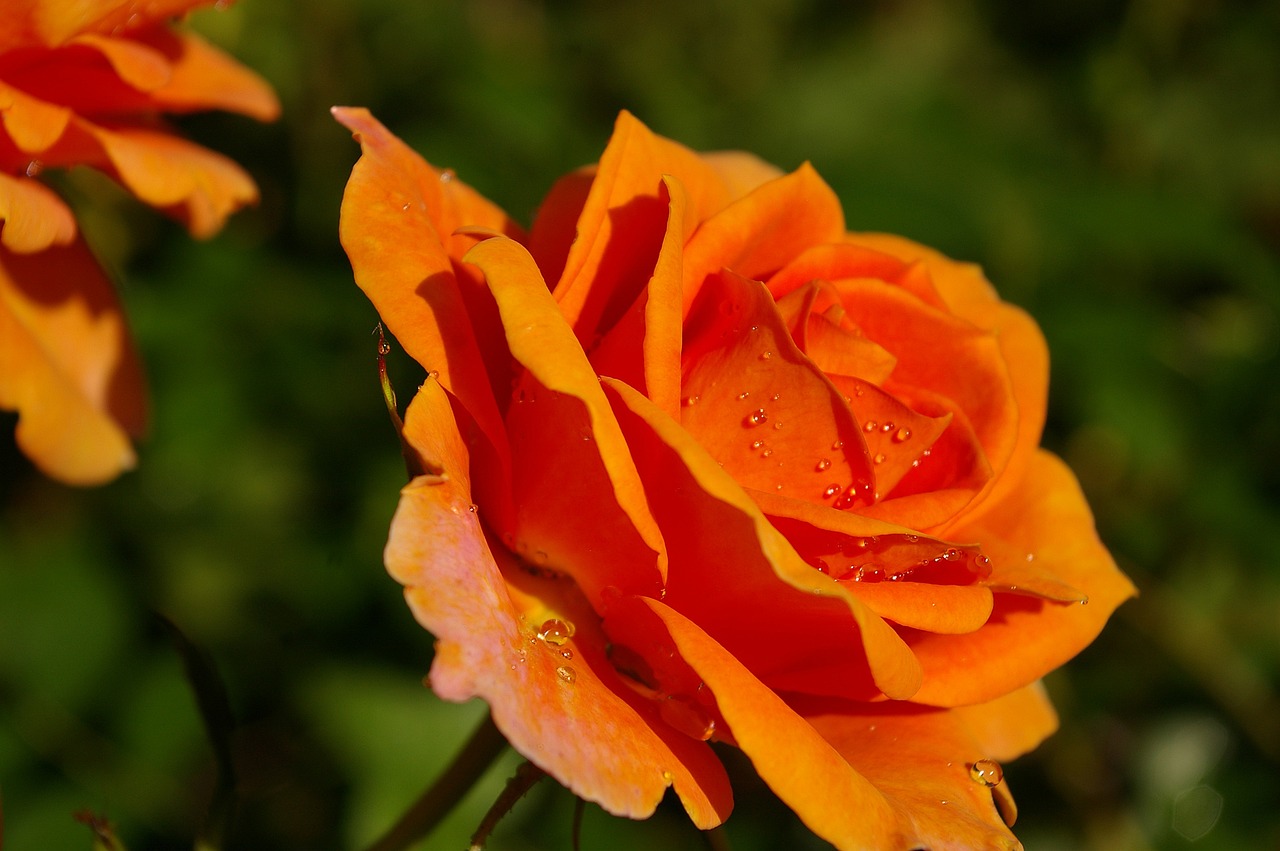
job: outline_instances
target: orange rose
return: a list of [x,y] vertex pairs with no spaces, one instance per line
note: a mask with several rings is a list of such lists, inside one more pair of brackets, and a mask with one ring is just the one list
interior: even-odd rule
[[696,825],[709,829],[729,815],[732,792],[708,739],[741,747],[762,777],[814,832],[841,848],[1014,848],[1013,807],[997,764],[1031,749],[1057,726],[1038,679],[1085,647],[1132,588],[1100,543],[1072,473],[1037,445],[1045,408],[1047,361],[1041,333],[1023,312],[1000,301],[978,270],[897,237],[846,233],[839,201],[808,164],[787,176],[745,154],[696,155],[623,114],[597,167],[566,176],[551,191],[528,234],[448,171],[436,171],[361,109],[334,110],[363,146],[342,204],[341,235],[359,283],[406,350],[431,372],[408,409],[403,434],[426,470],[404,489],[384,555],[419,621],[438,638],[430,684],[446,700],[482,697],[511,745],[578,795],[622,816],[646,817],[672,785]]
[[224,108],[269,121],[280,109],[268,84],[191,33],[171,30],[165,21],[209,0],[156,0],[148,3],[102,0],[70,3],[47,0],[0,0],[0,408],[19,411],[16,441],[33,462],[51,476],[73,484],[95,484],[109,479],[135,463],[130,438],[142,430],[146,417],[142,375],[112,289],[78,233],[73,215],[57,196],[33,178],[47,168],[88,165],[112,177],[140,199],[182,220],[195,237],[216,233],[230,212],[257,199],[257,189],[247,174],[227,158],[173,135],[161,120],[162,114]]

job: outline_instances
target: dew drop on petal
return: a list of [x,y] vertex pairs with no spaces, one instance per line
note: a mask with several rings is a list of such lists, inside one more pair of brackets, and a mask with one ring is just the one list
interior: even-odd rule
[[750,396],[749,391],[744,391],[739,393],[737,397],[740,400],[744,400]]
[[783,427],[783,423],[780,421],[776,422],[775,421],[774,428],[775,430],[779,430]]
[[752,450],[757,450],[764,446],[765,442],[764,440],[755,440],[750,445]]
[[440,173],[439,180],[443,183],[450,183],[456,176],[455,172],[451,169],[445,169]]
[[904,442],[910,438],[912,434],[911,430],[905,426],[898,429],[898,431],[894,434],[893,439],[894,441],[899,443]]
[[891,421],[886,421],[881,427],[882,433],[888,433],[894,431],[896,424]]
[[877,453],[873,460],[875,464],[881,464],[886,460],[887,456],[883,453]]
[[830,459],[822,458],[824,459],[819,460],[815,466],[815,470],[819,473],[828,469],[833,465]]
[[773,454],[773,450],[766,448],[761,453],[761,458],[768,458]]
[[781,393],[774,393],[771,397],[772,402],[773,401],[779,401],[781,397]]
[[840,484],[832,483],[823,492],[823,498],[831,498],[840,492],[841,488]]
[[401,207],[402,211],[409,211],[411,205],[407,202],[406,202]]
[[682,406],[689,407],[695,405],[699,400],[699,396],[695,394],[687,396],[682,399]]
[[767,414],[763,408],[757,408],[746,416],[743,421],[744,427],[755,427],[767,422],[768,418]]
[[575,633],[575,626],[570,622],[556,618],[552,618],[545,621],[540,627],[537,637],[546,643],[557,647],[566,644]]
[[772,356],[772,351],[765,351],[760,354],[760,360],[769,360]]
[[868,420],[863,427],[864,432],[870,433],[876,430],[877,425],[876,421],[872,420]]
[[567,660],[572,659],[574,654],[572,650],[568,648],[563,648],[560,652],[561,657]]
[[916,543],[919,539],[918,535],[913,534],[909,534],[904,536],[905,541],[909,543]]
[[573,683],[576,679],[576,671],[570,666],[564,665],[556,668],[556,673],[559,678],[566,683]]
[[1000,764],[994,760],[987,758],[976,760],[969,768],[969,774],[972,780],[986,787],[995,787],[1003,781],[1003,770]]
[[833,451],[838,451],[843,447],[844,443],[842,440],[837,440],[833,442],[831,447]]
[[662,774],[663,781],[668,785],[670,785],[674,783],[675,778],[672,772],[668,771],[663,771]]

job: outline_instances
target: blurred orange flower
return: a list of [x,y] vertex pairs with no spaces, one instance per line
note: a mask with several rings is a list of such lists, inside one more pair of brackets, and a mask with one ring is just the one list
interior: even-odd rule
[[578,795],[622,816],[647,817],[671,785],[698,827],[719,825],[732,807],[727,775],[707,741],[731,743],[814,832],[841,848],[1019,848],[1008,826],[1015,813],[999,763],[1033,749],[1058,723],[1038,679],[1084,648],[1133,589],[1102,546],[1072,473],[1038,444],[1046,406],[1047,356],[1040,330],[1021,310],[1000,301],[979,270],[898,237],[847,233],[839,201],[808,164],[787,175],[744,153],[700,155],[658,136],[624,112],[598,165],[562,178],[552,189],[528,234],[452,174],[431,167],[360,108],[334,109],[363,147],[342,203],[341,236],[358,281],[405,349],[431,373],[408,408],[404,435],[426,471],[404,488],[384,556],[418,620],[438,638],[431,687],[449,701],[481,696],[514,747]]
[[161,119],[164,114],[223,108],[268,121],[279,113],[279,104],[268,84],[191,33],[172,29],[166,21],[208,0],[81,0],[0,0],[0,407],[20,413],[15,436],[20,447],[46,474],[75,485],[104,482],[135,463],[130,441],[145,425],[146,409],[142,375],[111,287],[84,242],[68,207],[36,178],[44,169],[86,165],[106,173],[141,200],[181,220],[197,238],[214,234],[234,210],[258,199],[251,177],[227,158],[175,136]]

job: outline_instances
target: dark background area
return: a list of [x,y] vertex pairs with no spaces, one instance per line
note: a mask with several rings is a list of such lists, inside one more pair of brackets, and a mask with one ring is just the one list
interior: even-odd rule
[[[1030,849],[1231,849],[1280,847],[1280,616],[1280,9],[1275,2],[882,2],[857,5],[799,0],[592,3],[497,0],[456,4],[371,0],[250,1],[193,15],[190,24],[272,81],[285,104],[284,119],[269,127],[224,114],[182,119],[186,134],[237,159],[256,176],[264,200],[203,244],[89,172],[54,177],[119,287],[150,375],[154,416],[136,471],[99,490],[71,490],[38,476],[12,446],[12,414],[0,424],[0,778],[6,850],[89,849],[90,833],[70,816],[85,806],[114,820],[130,850],[190,847],[214,787],[214,760],[177,653],[151,613],[161,612],[212,655],[229,688],[241,798],[228,849],[354,849],[370,842],[438,772],[484,709],[440,704],[421,684],[432,649],[381,566],[381,548],[404,472],[376,383],[374,311],[356,287],[336,237],[340,194],[359,149],[327,113],[332,104],[368,106],[392,131],[526,222],[555,176],[598,157],[620,107],[695,149],[746,148],[789,170],[809,159],[843,199],[850,229],[894,231],[982,265],[1003,295],[1035,315],[1049,340],[1053,372],[1046,442],[1076,469],[1115,557],[1141,588],[1092,647],[1046,681],[1063,717],[1062,731],[1006,771],[1022,810],[1017,832]],[[737,849],[822,847],[745,772],[727,834]],[[587,807],[583,848],[703,848],[702,839],[673,805],[645,824],[614,819]],[[499,829],[493,849],[568,848],[573,801],[545,783]],[[514,764],[508,757],[424,848],[460,848]],[[390,366],[403,398],[421,380],[418,368],[396,352]]]

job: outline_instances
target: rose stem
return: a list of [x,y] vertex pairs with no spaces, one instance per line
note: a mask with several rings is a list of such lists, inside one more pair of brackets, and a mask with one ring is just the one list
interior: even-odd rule
[[469,791],[507,746],[506,740],[497,729],[489,715],[471,736],[461,751],[438,779],[427,789],[386,833],[372,845],[368,846],[367,851],[402,851],[430,833],[437,825]]
[[469,851],[482,851],[488,838],[498,823],[533,786],[547,775],[544,771],[531,763],[526,761],[519,765],[515,774],[508,781],[504,789],[486,814],[480,825],[472,836]]

